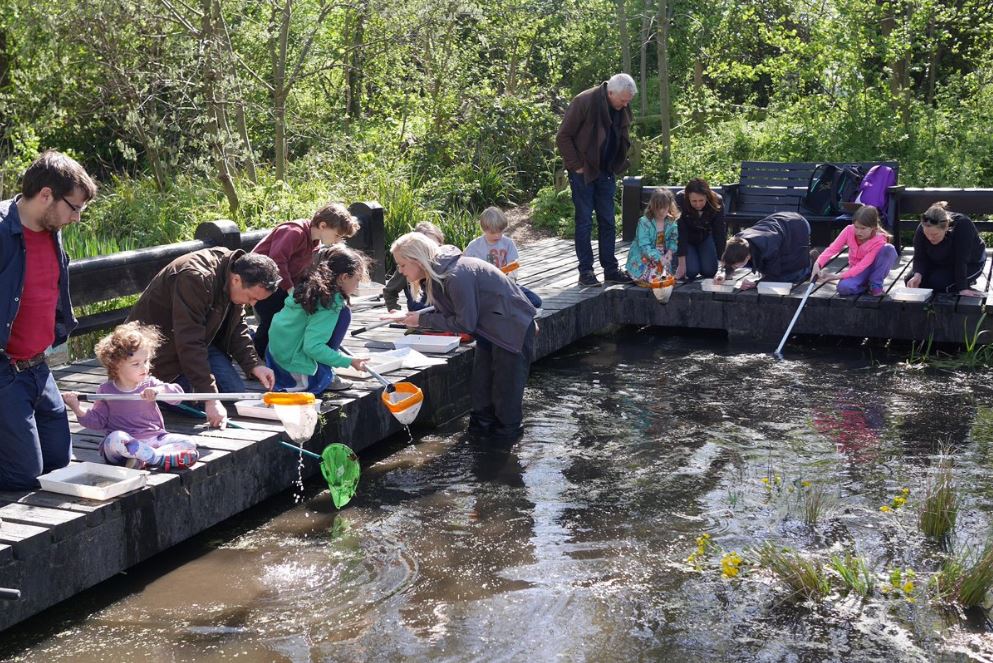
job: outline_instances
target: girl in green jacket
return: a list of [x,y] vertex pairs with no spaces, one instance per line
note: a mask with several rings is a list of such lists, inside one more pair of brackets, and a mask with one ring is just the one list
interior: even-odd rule
[[319,247],[310,267],[291,291],[284,308],[277,313],[272,321],[269,344],[266,354],[266,363],[275,373],[277,391],[304,391],[319,394],[327,390],[339,391],[351,387],[350,383],[335,376],[333,368],[351,367],[362,371],[368,359],[349,358],[339,351],[351,318],[349,300],[366,274],[366,261],[362,255],[341,244]]
[[637,282],[647,284],[654,280],[660,280],[664,274],[672,271],[672,260],[678,246],[677,220],[680,214],[673,195],[667,188],[660,187],[653,192],[647,207],[637,226],[635,239],[630,246],[626,269],[629,275]]

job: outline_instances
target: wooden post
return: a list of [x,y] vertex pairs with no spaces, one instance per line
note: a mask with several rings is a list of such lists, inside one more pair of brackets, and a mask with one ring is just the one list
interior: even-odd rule
[[642,195],[643,185],[641,176],[628,176],[623,179],[622,202],[622,241],[632,241],[636,235],[637,224],[642,212]]
[[388,249],[386,245],[384,209],[376,202],[355,202],[349,208],[349,212],[355,216],[360,222],[360,231],[346,242],[350,247],[361,250],[371,257],[373,261],[369,268],[370,277],[374,282],[385,283],[386,277],[386,253]]
[[224,247],[233,250],[241,248],[240,228],[232,221],[223,219],[219,220],[204,222],[198,225],[194,234],[195,239],[203,241],[207,247]]

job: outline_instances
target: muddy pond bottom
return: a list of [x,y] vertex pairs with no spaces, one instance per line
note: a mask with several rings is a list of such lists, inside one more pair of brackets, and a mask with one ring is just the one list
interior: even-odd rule
[[[625,331],[591,338],[535,365],[525,397],[526,436],[509,447],[465,439],[465,419],[367,453],[357,495],[345,509],[336,513],[318,478],[299,497],[280,497],[6,633],[0,656],[27,661],[205,660],[276,661],[443,660],[447,661],[992,660],[993,642],[985,612],[948,610],[932,600],[928,581],[947,554],[982,549],[989,537],[993,502],[993,389],[983,375],[922,371],[854,349],[791,348],[784,360],[721,340]],[[826,564],[832,555],[859,555],[879,580],[878,590],[865,598],[833,588],[822,600],[795,599],[758,560],[757,549],[768,542]],[[943,450],[952,461],[961,504],[954,536],[943,545],[926,540],[918,530],[915,503]],[[914,572],[914,587],[882,591],[893,570]],[[826,503],[813,524],[804,516],[808,496],[815,490]],[[879,509],[902,494],[907,502],[888,513]]]

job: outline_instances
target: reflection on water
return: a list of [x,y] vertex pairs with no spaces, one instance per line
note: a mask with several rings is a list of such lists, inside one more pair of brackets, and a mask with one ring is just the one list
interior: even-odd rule
[[[84,607],[58,609],[12,633],[8,654],[22,660],[229,659],[253,661],[364,660],[798,660],[956,660],[993,658],[993,642],[982,617],[968,620],[915,603],[878,597],[865,602],[836,596],[818,605],[790,603],[777,583],[761,572],[730,582],[719,577],[720,550],[740,552],[748,563],[754,547],[768,540],[824,557],[831,548],[861,553],[881,575],[896,567],[914,567],[923,578],[935,568],[936,551],[917,537],[912,518],[888,519],[878,509],[905,485],[917,492],[939,449],[950,449],[965,502],[954,546],[981,546],[990,528],[993,394],[984,377],[931,373],[877,364],[841,351],[797,353],[786,361],[726,347],[719,341],[626,332],[583,342],[536,366],[527,393],[527,435],[515,446],[495,447],[462,439],[459,421],[376,459],[366,458],[360,490],[348,508],[337,514],[316,482],[309,485],[302,505],[284,510],[279,500],[180,549],[187,559],[173,563],[169,553],[84,598]],[[826,487],[835,507],[814,529],[802,524],[794,492],[807,482]],[[695,572],[683,562],[701,533],[710,533],[715,549],[704,572]]]

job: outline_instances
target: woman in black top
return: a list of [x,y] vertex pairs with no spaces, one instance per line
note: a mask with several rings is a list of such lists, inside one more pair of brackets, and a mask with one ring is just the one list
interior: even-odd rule
[[986,262],[986,248],[971,219],[967,216],[949,211],[945,201],[934,203],[922,216],[920,224],[915,233],[913,245],[914,249],[913,274],[906,282],[907,286],[930,288],[937,292],[944,292],[969,296],[984,296],[984,293],[971,288],[981,274]]
[[696,178],[690,180],[685,187],[684,191],[677,194],[676,201],[681,213],[678,222],[677,256],[678,264],[675,275],[677,279],[693,279],[699,276],[710,278],[714,276],[718,267],[718,257],[724,252],[726,237],[726,228],[721,196],[712,191],[707,182],[702,179]]

